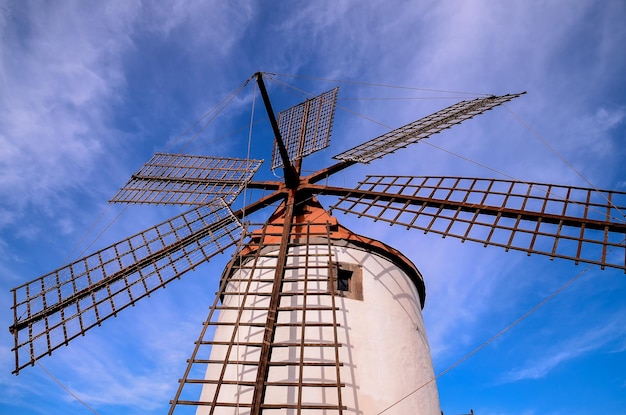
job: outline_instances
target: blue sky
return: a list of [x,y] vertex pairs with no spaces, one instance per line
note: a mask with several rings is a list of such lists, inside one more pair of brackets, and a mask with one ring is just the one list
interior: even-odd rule
[[[155,151],[182,151],[175,138],[256,71],[450,91],[446,93],[340,85],[340,105],[391,127],[400,126],[463,98],[458,92],[487,93],[529,92],[507,105],[429,139],[431,143],[519,179],[589,187],[561,157],[598,188],[626,191],[626,103],[625,4],[622,0],[592,1],[374,1],[264,2],[260,1],[78,2],[0,1],[0,250],[0,326],[8,327],[12,322],[10,288],[47,273],[86,252],[91,252],[163,220],[179,210],[131,206],[99,238],[95,238],[124,208],[106,202]],[[467,413],[471,407],[480,415],[626,413],[626,278],[622,272],[594,268],[471,244],[358,220],[339,214],[340,221],[352,229],[400,248],[422,270],[427,286],[425,314],[436,374],[445,370],[581,272],[580,278],[528,318],[438,379],[442,409],[447,415]],[[154,414],[166,412],[211,300],[227,255],[212,261],[41,361],[43,366],[99,414]],[[0,414],[84,414],[92,412],[56,384],[39,366],[26,368],[18,377],[11,375],[13,360],[9,330],[0,330]],[[366,174],[456,175],[494,177],[494,172],[421,143],[366,166],[357,166],[336,176],[335,183],[352,187]],[[191,147],[196,154],[245,157],[253,89],[249,85]],[[384,132],[384,128],[346,111],[337,112],[331,147],[306,161],[308,170],[325,166],[331,156]],[[270,143],[265,114],[257,110],[251,156],[266,159],[258,177],[268,178]],[[338,82],[314,82],[300,78],[275,78],[316,94],[334,87]],[[277,83],[269,83],[278,111],[301,100]],[[375,97],[426,99],[348,100]],[[545,139],[558,155],[545,146],[536,136]]]

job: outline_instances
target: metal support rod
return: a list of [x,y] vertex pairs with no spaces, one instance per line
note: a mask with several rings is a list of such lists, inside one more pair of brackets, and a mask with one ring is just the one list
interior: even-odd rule
[[262,410],[261,406],[263,402],[265,393],[265,386],[269,370],[269,361],[271,357],[271,346],[274,340],[276,322],[285,269],[291,234],[291,229],[293,221],[295,204],[295,192],[291,192],[285,203],[285,210],[281,241],[276,267],[268,312],[257,372],[256,380],[252,402],[251,415],[260,415]]
[[291,163],[286,147],[283,141],[277,121],[262,77],[262,73],[258,72],[255,75],[262,97],[275,137],[278,149],[283,163],[283,167],[285,178],[285,183],[288,188],[293,189],[297,188],[299,181],[299,173]]

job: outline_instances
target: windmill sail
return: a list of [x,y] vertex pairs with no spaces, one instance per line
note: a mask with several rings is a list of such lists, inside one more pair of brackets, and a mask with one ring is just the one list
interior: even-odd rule
[[526,92],[521,93],[493,96],[466,101],[462,101],[423,118],[391,131],[335,156],[334,158],[346,162],[353,162],[368,163],[407,146],[453,126],[522,95]]
[[458,238],[483,244],[549,256],[625,270],[626,238],[626,193],[622,192],[502,180],[454,177],[368,176],[356,189],[340,199],[333,209],[406,227]]
[[240,237],[241,227],[236,218],[222,202],[217,201],[212,204],[198,207],[43,276],[13,289],[14,305],[14,324],[10,329],[14,336],[16,366],[15,373],[39,358],[51,352],[105,320],[178,277],[233,245]]
[[184,205],[199,205],[208,203],[220,197],[230,204],[237,196],[245,185],[253,176],[261,165],[262,160],[255,160],[160,153],[156,153],[118,192],[110,201],[114,203]]
[[[324,148],[328,147],[332,128],[335,106],[338,92],[338,88],[333,89],[279,113],[278,124],[289,158],[293,162]],[[275,143],[272,158],[272,170],[283,166],[283,162],[279,153],[277,145]]]

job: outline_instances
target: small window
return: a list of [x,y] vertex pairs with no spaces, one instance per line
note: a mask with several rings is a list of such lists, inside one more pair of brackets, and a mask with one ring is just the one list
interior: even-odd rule
[[332,267],[334,280],[333,282],[335,294],[344,297],[359,300],[363,300],[362,283],[362,274],[361,269],[358,265],[345,263],[337,263]]
[[352,290],[350,289],[352,274],[353,274],[352,270],[343,269],[338,267],[337,274],[336,283],[336,287],[337,291],[349,292]]

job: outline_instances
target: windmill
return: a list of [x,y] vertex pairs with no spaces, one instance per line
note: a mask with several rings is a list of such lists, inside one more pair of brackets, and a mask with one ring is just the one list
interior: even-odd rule
[[[276,119],[261,73],[255,76],[275,137],[272,169],[283,169],[283,181],[253,181],[262,161],[258,160],[156,153],[111,200],[115,203],[190,205],[192,209],[41,277],[13,289],[15,373],[43,357],[213,257],[234,247],[234,254],[225,269],[213,303],[172,402],[170,413],[197,408],[198,414],[314,414],[378,413],[397,403],[397,413],[439,414],[439,404],[421,311],[425,298],[424,282],[415,265],[396,249],[343,227],[317,200],[318,194],[338,197],[333,210],[467,241],[624,270],[626,225],[621,220],[626,193],[538,183],[458,177],[367,176],[354,189],[323,184],[327,178],[358,163],[369,163],[522,95],[489,96],[460,102],[336,155],[334,164],[303,176],[302,159],[328,146],[337,92],[336,88],[284,111]],[[263,189],[267,194],[234,212],[230,207],[243,188]],[[261,224],[245,223],[246,217],[278,203],[273,213]],[[394,379],[380,379],[380,352]],[[379,334],[372,339],[372,323]]]

